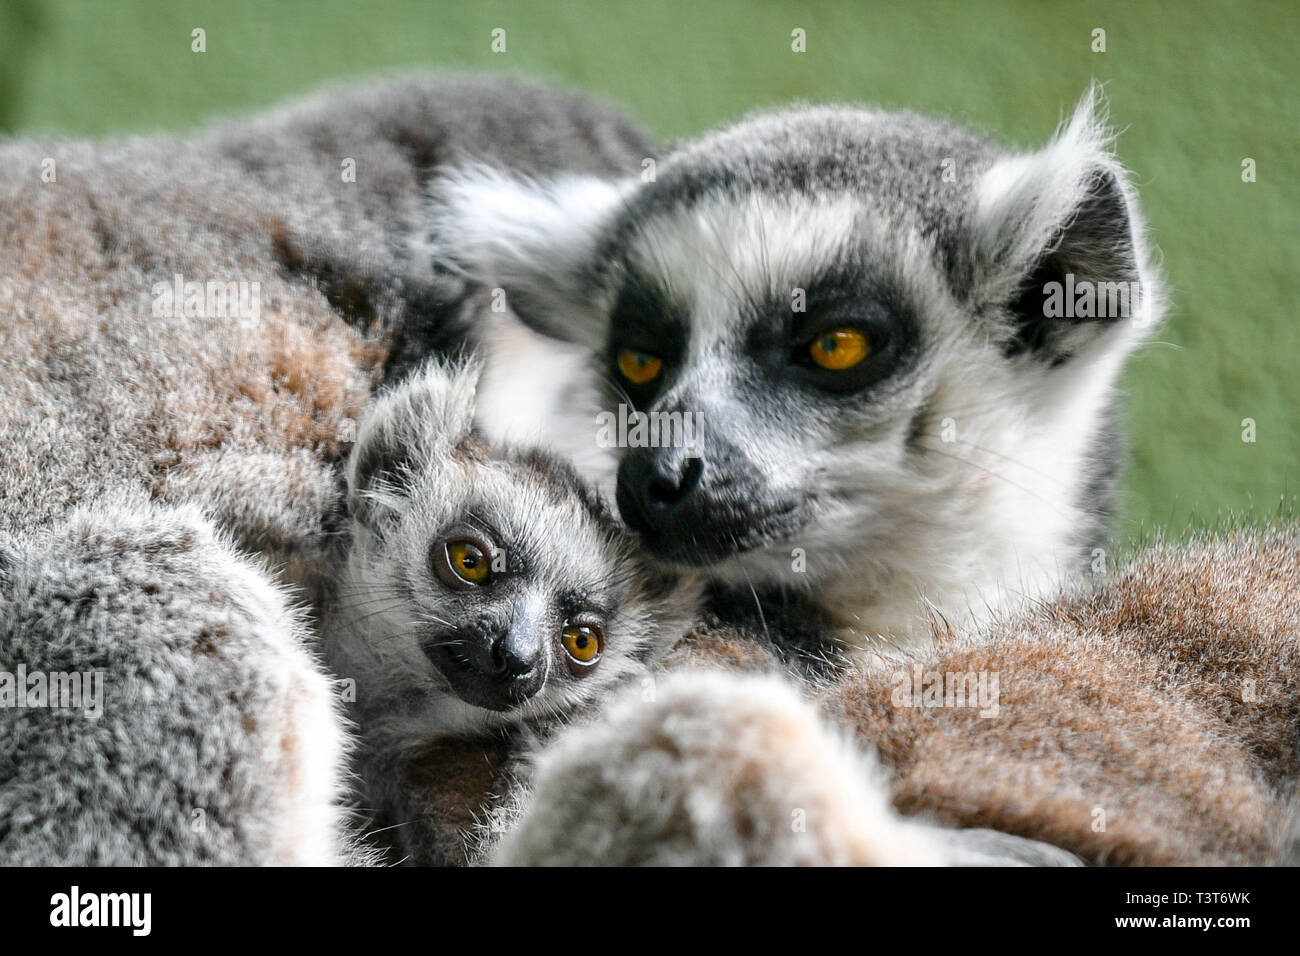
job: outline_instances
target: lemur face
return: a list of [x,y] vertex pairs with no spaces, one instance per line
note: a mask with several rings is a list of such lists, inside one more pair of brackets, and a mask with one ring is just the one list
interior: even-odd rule
[[379,402],[357,440],[350,476],[350,504],[355,524],[346,577],[339,590],[355,612],[361,638],[399,665],[387,677],[394,687],[405,685],[438,723],[471,723],[475,713],[509,719],[563,712],[593,698],[612,682],[626,677],[677,637],[692,607],[689,584],[641,569],[629,535],[569,468],[536,453],[493,450],[468,431],[476,373],[433,366]]
[[620,513],[658,557],[677,563],[714,566],[732,556],[784,545],[834,519],[835,504],[880,484],[900,458],[926,393],[925,358],[935,333],[924,322],[931,303],[915,289],[918,263],[909,263],[911,277],[895,259],[893,246],[873,241],[880,231],[868,205],[845,195],[780,201],[749,196],[698,203],[643,221],[618,257],[604,360],[614,397],[651,416],[692,416],[694,441],[628,448],[618,470],[617,501]]
[[[612,659],[645,649],[629,639],[619,611],[628,601],[625,565],[632,559],[612,520],[575,493],[541,461],[493,460],[485,456],[456,465],[462,473],[448,482],[445,470],[432,481],[414,482],[409,499],[411,505],[388,535],[399,555],[389,567],[395,589],[404,596],[411,616],[410,634],[454,694],[465,702],[491,711],[509,711],[527,703],[557,706],[582,694],[582,686],[616,665]],[[466,457],[483,453],[461,450]]]
[[[999,495],[985,486],[991,477],[1042,502],[1060,498],[1072,514],[1093,464],[1077,457],[1096,423],[1132,314],[1055,318],[1044,305],[1045,289],[1068,273],[1083,281],[1136,282],[1137,258],[1127,199],[1112,160],[1086,141],[1088,119],[1076,119],[1074,155],[1009,158],[967,132],[920,118],[830,109],[761,117],[667,157],[656,179],[624,195],[595,247],[592,299],[606,334],[599,372],[614,386],[611,399],[655,416],[695,416],[694,442],[624,449],[617,476],[617,507],[654,555],[675,564],[709,567],[713,576],[742,583],[781,576],[796,546],[820,556],[825,570],[856,555],[889,554],[893,563],[929,531]],[[1076,462],[1076,472],[1039,491],[1054,455]],[[1076,430],[1053,447],[1050,435]]]

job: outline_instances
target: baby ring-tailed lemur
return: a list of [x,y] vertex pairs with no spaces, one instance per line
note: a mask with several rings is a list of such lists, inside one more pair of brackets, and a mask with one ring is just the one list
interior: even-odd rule
[[902,113],[822,106],[761,114],[646,163],[642,177],[564,176],[531,181],[485,166],[455,167],[434,183],[431,221],[413,242],[435,269],[476,279],[490,356],[479,418],[487,435],[549,443],[615,496],[620,514],[660,562],[706,571],[723,608],[808,604],[849,643],[879,649],[926,639],[934,610],[952,621],[981,619],[1011,598],[1042,595],[1094,557],[1104,540],[1119,456],[1113,391],[1121,365],[1162,311],[1160,290],[1128,177],[1112,154],[1094,90],[1051,144],[1035,152],[1014,155],[953,124]]
[[[322,632],[327,658],[350,691],[360,735],[357,760],[366,808],[375,818],[375,833],[397,859],[418,864],[485,861],[529,802],[531,765],[558,726],[597,731],[601,705],[621,689],[653,698],[655,666],[687,629],[698,608],[699,588],[694,576],[659,572],[639,558],[633,540],[571,469],[534,450],[488,447],[471,428],[478,367],[434,363],[379,399],[361,426],[349,466],[349,529]],[[868,834],[855,847],[863,863],[1068,863],[1069,855],[1023,838],[985,831],[955,830],[899,818],[889,806],[885,780],[871,758],[849,757],[857,823],[845,833]],[[788,786],[799,788],[819,769],[813,753],[804,767],[792,766]],[[749,712],[742,706],[718,727],[732,725]],[[617,776],[624,770],[614,761],[605,769]],[[828,730],[831,751],[841,746]]]
[[378,399],[363,422],[348,467],[349,538],[340,556],[336,593],[326,610],[323,637],[329,663],[350,686],[361,738],[358,762],[368,806],[398,857],[421,863],[466,863],[483,837],[501,828],[516,802],[523,742],[543,735],[618,684],[632,681],[684,631],[697,608],[698,587],[690,576],[663,574],[643,566],[628,534],[567,466],[537,452],[487,447],[472,430],[477,366],[433,364]]

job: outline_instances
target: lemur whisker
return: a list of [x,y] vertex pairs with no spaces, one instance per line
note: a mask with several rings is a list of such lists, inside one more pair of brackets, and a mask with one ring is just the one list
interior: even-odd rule
[[[1069,483],[1039,468],[1035,467],[1020,459],[977,444],[968,440],[958,438],[953,444],[966,446],[980,452],[991,455],[1022,468],[1063,487],[1070,487]],[[935,437],[931,434],[925,433],[924,437]]]
[[763,629],[765,640],[771,644],[771,636],[758,594],[747,569],[745,569],[745,574],[746,582],[753,597],[755,606]]
[[1038,493],[992,469],[987,468],[984,464],[968,460],[958,455],[928,446],[922,446],[926,451],[944,456],[960,463],[970,468],[984,472],[1015,488],[1047,506],[1055,513],[1064,517],[1067,513],[1050,500]]

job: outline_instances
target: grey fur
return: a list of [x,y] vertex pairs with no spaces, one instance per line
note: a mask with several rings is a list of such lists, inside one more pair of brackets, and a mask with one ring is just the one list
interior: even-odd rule
[[[376,825],[407,863],[458,863],[485,853],[482,827],[468,825],[466,813],[502,829],[522,796],[532,743],[621,686],[649,678],[648,664],[667,651],[697,614],[698,585],[691,578],[652,573],[637,555],[633,540],[566,466],[526,450],[488,448],[471,434],[478,366],[431,364],[377,400],[361,427],[349,465],[350,526],[322,632],[333,672],[354,684],[364,805],[376,811]],[[475,699],[458,682],[490,642],[516,639],[540,642],[541,685],[525,701],[498,708]],[[468,535],[492,555],[491,573],[484,584],[454,588],[431,568],[431,556],[447,542]],[[559,635],[571,623],[587,623],[603,632],[603,653],[592,668],[568,668]],[[456,781],[499,759],[487,784],[475,788]]]
[[[226,121],[198,133],[89,142],[25,139],[0,144],[0,672],[105,670],[106,707],[97,723],[62,709],[0,707],[0,863],[330,862],[350,857],[337,832],[343,733],[323,671],[307,652],[311,622],[297,608],[312,598],[335,533],[330,518],[341,506],[339,468],[371,389],[434,350],[472,345],[475,331],[456,323],[467,288],[460,278],[412,269],[404,240],[419,218],[428,183],[447,164],[484,160],[536,176],[564,169],[623,176],[653,150],[644,136],[610,109],[579,96],[508,80],[416,76],[340,87],[264,116]],[[251,323],[153,308],[178,273],[185,281],[260,284],[260,317]]]
[[[344,742],[329,685],[306,648],[308,631],[284,590],[271,584],[264,567],[237,552],[194,507],[162,509],[137,500],[80,508],[23,552],[6,579],[0,604],[5,672],[83,677],[81,699],[63,698],[60,706],[0,706],[0,859],[7,864],[329,864],[346,855],[337,796]],[[90,700],[91,674],[103,684],[100,703]]]

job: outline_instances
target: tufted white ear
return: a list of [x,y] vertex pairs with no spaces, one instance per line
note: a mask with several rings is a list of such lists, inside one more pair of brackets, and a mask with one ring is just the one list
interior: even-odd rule
[[545,181],[526,179],[490,166],[477,164],[459,169],[437,182],[431,195],[426,223],[411,243],[415,255],[433,264],[456,269],[486,288],[503,290],[511,310],[533,329],[555,337],[590,344],[601,339],[604,319],[586,298],[600,233],[636,181],[614,181],[592,176],[571,175]]
[[394,388],[377,397],[361,423],[348,466],[348,506],[354,517],[371,527],[395,497],[403,496],[412,475],[450,456],[472,433],[476,392],[481,370],[477,361],[442,362],[434,359]]
[[1008,352],[1037,352],[1056,364],[1119,324],[1147,327],[1158,314],[1160,301],[1155,271],[1149,264],[1135,197],[1125,171],[1111,151],[1100,89],[1093,85],[1057,136],[1042,151],[1000,159],[981,177],[970,222],[975,302],[980,309],[1005,310],[1010,314]]

